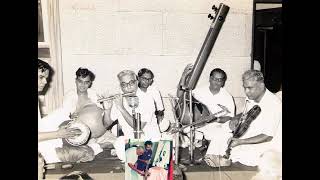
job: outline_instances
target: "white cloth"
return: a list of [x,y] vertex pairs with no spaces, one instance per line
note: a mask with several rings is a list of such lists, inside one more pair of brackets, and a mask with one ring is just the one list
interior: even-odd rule
[[[60,139],[51,139],[53,140],[42,141],[38,143],[38,150],[41,154],[47,163],[51,163],[60,162],[62,161],[58,158],[56,151],[54,150],[59,147],[62,147],[62,140]],[[39,103],[38,106],[38,132],[47,132],[54,131],[58,130],[57,126],[56,129],[54,126],[59,125],[63,122],[59,121],[59,117],[60,113],[57,113],[60,111],[55,111],[49,115],[43,118],[41,118],[39,106]]]
[[[41,119],[39,112],[38,115],[38,132],[45,132],[56,131],[59,129],[59,125],[65,121],[70,119],[69,117],[70,113],[72,113],[76,111],[78,101],[78,97],[76,89],[67,92],[64,98],[62,107],[52,112],[52,113]],[[55,148],[62,147],[62,139],[58,138],[60,139],[56,139],[44,141],[38,143],[38,150],[43,156],[47,163],[61,162],[57,157],[56,153]],[[94,151],[94,155],[96,155],[103,151],[103,150],[98,143],[98,141],[93,139],[89,141],[87,145],[91,147]],[[88,89],[88,96],[91,101],[95,103],[98,107],[102,107],[101,103],[97,103],[97,95],[95,91],[91,89]],[[116,140],[113,142],[123,144],[123,143]],[[123,157],[119,154],[119,158]],[[107,131],[103,137],[108,133]]]
[[160,92],[154,85],[149,87],[148,88],[146,93],[151,95],[153,98],[156,108],[156,110],[160,111],[164,110],[164,107],[162,97]]
[[[235,112],[235,105],[233,99],[233,98],[230,94],[225,88],[221,88],[219,92],[213,96],[208,86],[205,87],[202,87],[194,90],[193,92],[193,96],[202,103],[207,106],[211,113],[216,113],[222,110],[223,109],[217,105],[219,104],[225,106],[230,112],[228,113],[218,114],[217,117],[224,116],[228,116],[233,117]],[[211,140],[215,137],[219,136],[221,130],[219,129],[224,129],[228,128],[228,122],[222,124],[222,123],[213,122],[206,125],[202,127],[197,129],[195,133],[195,138],[200,141],[203,137],[204,134],[205,139]]]
[[[280,100],[272,93],[266,89],[265,93],[259,103],[256,103],[254,101],[246,99],[247,103],[247,108],[246,112],[252,108],[256,104],[261,108],[261,111],[257,118],[251,123],[249,128],[247,131],[240,139],[244,139],[253,137],[258,135],[263,134],[274,137],[276,133],[282,118],[282,104]],[[258,165],[258,161],[261,154],[267,150],[270,146],[273,141],[264,143],[254,144],[240,145],[233,148],[231,152],[230,159],[234,162],[238,161],[243,164],[250,166],[254,166]],[[208,149],[214,152],[220,153],[214,155],[224,155],[222,147],[225,147],[224,152],[227,148],[227,141],[231,135],[230,131],[226,131],[219,136],[220,140],[211,142]]]
[[[147,93],[142,92],[139,88],[136,94],[139,100],[139,104],[137,108],[135,110],[136,113],[140,113],[141,115],[141,122],[146,122],[146,126],[142,129],[144,133],[144,135],[143,139],[148,140],[156,141],[160,140],[161,134],[158,126],[156,117],[154,113],[155,112],[155,108],[153,99],[151,95]],[[133,129],[126,121],[119,110],[114,106],[113,105],[111,112],[111,119],[114,120],[118,119],[118,121],[121,127],[123,132],[126,139],[133,139],[134,137]],[[128,104],[128,103],[125,97],[123,100],[123,105],[124,107],[128,112],[130,114],[132,113],[132,109]]]

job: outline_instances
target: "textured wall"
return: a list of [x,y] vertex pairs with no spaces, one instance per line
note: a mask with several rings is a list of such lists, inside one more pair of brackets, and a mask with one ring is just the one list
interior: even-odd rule
[[137,72],[142,67],[150,68],[155,73],[155,83],[165,97],[169,93],[174,94],[183,69],[189,63],[194,63],[210,26],[211,22],[207,17],[207,13],[212,13],[211,7],[222,2],[230,7],[230,11],[222,28],[197,86],[207,85],[209,72],[216,67],[224,69],[229,76],[225,86],[231,94],[235,97],[237,105],[241,108],[244,95],[242,87],[241,74],[250,67],[252,12],[252,0],[226,0],[222,1],[208,0],[65,0],[60,1],[62,48],[64,87],[65,92],[74,87],[75,70],[79,67],[86,67],[95,72],[97,76],[93,87],[99,91],[109,90],[113,92],[118,91],[118,83],[115,74],[124,69],[131,69]]

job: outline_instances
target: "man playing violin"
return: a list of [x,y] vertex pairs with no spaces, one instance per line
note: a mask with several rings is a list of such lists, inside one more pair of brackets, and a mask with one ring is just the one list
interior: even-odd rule
[[[217,167],[218,166],[227,166],[231,165],[231,162],[239,162],[242,164],[249,166],[254,166],[258,165],[258,161],[261,154],[266,151],[272,142],[270,142],[273,138],[277,131],[277,129],[282,118],[282,104],[280,100],[265,87],[263,74],[257,70],[247,70],[242,76],[243,85],[246,96],[246,104],[243,113],[245,114],[257,104],[261,109],[260,113],[249,125],[249,127],[240,138],[234,138],[232,132],[239,125],[239,115],[231,119],[229,131],[220,134],[219,145],[214,141],[210,143],[209,149],[216,153],[208,154],[205,156],[205,160],[209,166]],[[229,145],[232,149],[229,159],[224,156]]]

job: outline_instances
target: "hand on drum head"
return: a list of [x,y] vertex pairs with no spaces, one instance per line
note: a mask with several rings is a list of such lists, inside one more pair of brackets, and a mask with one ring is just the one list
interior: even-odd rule
[[69,125],[64,125],[66,126],[61,126],[57,132],[58,133],[58,137],[61,138],[71,138],[82,134],[81,130],[77,128],[69,128],[68,129]]

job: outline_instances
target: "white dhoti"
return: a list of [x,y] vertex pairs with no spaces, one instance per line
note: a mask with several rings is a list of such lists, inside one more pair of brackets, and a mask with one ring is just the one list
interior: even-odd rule
[[46,163],[52,163],[61,162],[61,161],[58,157],[57,153],[56,152],[56,148],[61,148],[63,143],[62,144],[62,139],[52,139],[54,140],[50,140],[39,142],[38,145],[38,150],[41,154],[45,160]]
[[227,142],[229,138],[230,138],[233,136],[229,129],[225,128],[216,128],[213,134],[212,132],[208,138],[211,141],[207,150],[206,154],[208,154],[221,155],[221,156],[225,155],[226,149],[227,151],[228,146]]
[[267,150],[270,145],[270,142],[265,142],[267,143],[254,144],[242,145],[234,147],[231,151],[230,158],[232,161],[233,162],[239,162],[245,165],[250,166],[257,166],[259,163],[260,156]]
[[159,141],[161,139],[161,135],[158,124],[154,123],[147,123],[143,129],[144,135],[143,134],[142,139],[154,141],[153,142]]
[[103,151],[103,150],[100,145],[101,144],[107,143],[111,143],[114,147],[116,151],[117,157],[122,161],[126,160],[125,159],[125,137],[123,136],[116,137],[112,132],[108,131],[106,131],[104,135],[103,135],[98,138],[91,138],[87,145],[91,147],[94,151],[95,156],[96,155]]
[[229,122],[223,123],[212,122],[202,127],[197,129],[195,134],[195,138],[198,139],[202,139],[201,135],[199,138],[199,134],[197,137],[197,131],[200,132],[202,132],[205,139],[210,140],[216,139],[216,138],[220,136],[220,134],[227,132],[231,132],[231,130],[229,128]]

